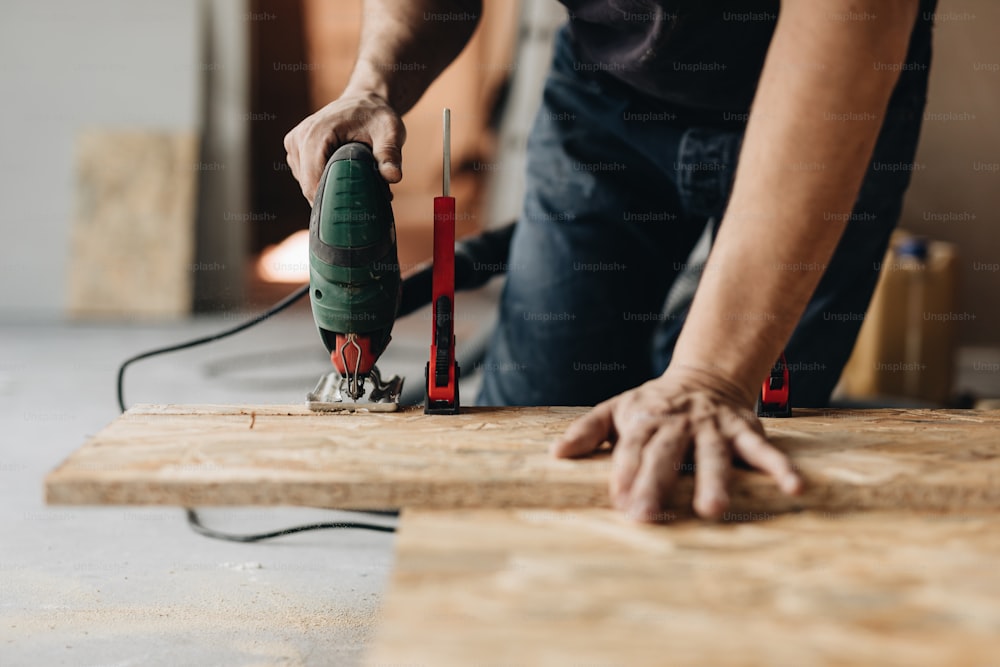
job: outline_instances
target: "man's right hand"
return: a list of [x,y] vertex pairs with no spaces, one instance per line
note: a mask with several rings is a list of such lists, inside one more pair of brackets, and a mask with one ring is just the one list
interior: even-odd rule
[[400,117],[384,99],[372,93],[362,95],[346,94],[306,118],[285,136],[284,143],[287,153],[287,161],[307,200],[312,203],[328,158],[341,145],[354,141],[369,144],[378,163],[380,174],[389,183],[397,183],[402,179],[401,160],[401,149],[406,137],[405,128]]

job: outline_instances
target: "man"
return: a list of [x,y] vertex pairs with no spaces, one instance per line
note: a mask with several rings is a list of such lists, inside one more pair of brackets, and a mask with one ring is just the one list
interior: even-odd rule
[[[584,456],[609,440],[614,446],[610,492],[615,505],[638,521],[656,521],[691,448],[695,464],[695,511],[708,519],[722,516],[728,504],[727,482],[734,455],[771,476],[785,493],[799,493],[802,483],[785,456],[768,443],[752,409],[760,383],[783,349],[787,349],[796,406],[824,405],[850,353],[909,180],[925,99],[934,0],[797,0],[738,2],[700,0],[564,0],[571,18],[556,40],[554,60],[528,146],[527,195],[511,249],[510,266],[480,402],[487,404],[597,404],[552,446],[556,457]],[[300,123],[285,139],[290,167],[310,202],[327,157],[338,145],[353,139],[371,144],[387,182],[400,181],[405,132],[400,118],[467,43],[481,10],[480,0],[368,0],[358,62],[342,96]],[[668,290],[709,219],[717,221],[713,246],[690,310],[681,323],[660,318]],[[426,68],[393,68],[392,63],[419,63]]]

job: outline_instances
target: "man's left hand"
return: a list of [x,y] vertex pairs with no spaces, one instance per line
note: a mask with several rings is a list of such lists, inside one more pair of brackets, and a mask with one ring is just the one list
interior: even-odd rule
[[666,516],[663,511],[690,447],[694,448],[695,492],[693,506],[698,515],[712,519],[721,518],[730,503],[727,488],[734,454],[771,476],[785,494],[798,494],[803,483],[786,456],[768,442],[762,426],[743,395],[724,380],[702,371],[672,371],[598,405],[575,421],[552,447],[553,455],[564,458],[584,456],[593,452],[606,441],[613,444],[613,466],[610,482],[612,503],[635,521],[658,522]]

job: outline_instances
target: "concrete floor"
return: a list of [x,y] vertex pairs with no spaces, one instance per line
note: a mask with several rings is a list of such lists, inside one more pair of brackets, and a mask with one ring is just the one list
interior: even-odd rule
[[[136,352],[219,330],[240,318],[208,317],[177,324],[77,325],[0,324],[0,610],[0,665],[280,665],[357,665],[372,634],[380,600],[392,563],[392,534],[348,530],[312,532],[251,545],[209,540],[188,529],[181,509],[45,507],[41,482],[45,474],[117,415],[114,383],[118,362]],[[329,364],[307,309],[296,309],[226,341],[138,363],[127,372],[126,400],[130,403],[299,403]],[[201,516],[208,526],[232,532],[257,532],[320,520],[357,519],[357,514],[296,508],[206,509]],[[410,383],[422,383],[430,324],[425,312],[397,323],[395,340],[380,364],[383,372],[404,374]],[[487,323],[492,309],[477,300],[475,308],[459,299],[459,345]],[[473,383],[462,385],[463,398],[476,395]],[[392,524],[395,518],[363,516],[367,520]]]

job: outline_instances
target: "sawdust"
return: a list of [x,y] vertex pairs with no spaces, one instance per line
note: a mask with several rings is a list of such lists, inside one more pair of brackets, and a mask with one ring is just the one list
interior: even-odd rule
[[[75,578],[21,570],[4,585],[6,599],[37,601],[33,608],[0,607],[0,642],[5,664],[31,664],[40,655],[51,655],[54,639],[66,644],[69,664],[92,663],[94,654],[102,656],[100,664],[108,664],[109,655],[136,654],[121,664],[183,664],[174,647],[187,647],[190,659],[205,663],[286,665],[350,664],[358,661],[378,622],[378,597],[373,595],[353,607],[337,607],[329,601],[337,596],[319,586],[314,593],[289,592],[278,583],[257,581],[257,575],[233,582],[218,579],[226,575],[207,572],[183,572],[183,591],[162,590],[153,600],[135,596],[127,582],[83,583]],[[260,562],[222,563],[218,566],[233,573],[268,572]]]

